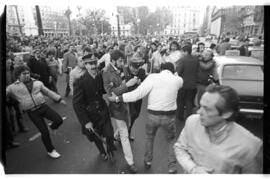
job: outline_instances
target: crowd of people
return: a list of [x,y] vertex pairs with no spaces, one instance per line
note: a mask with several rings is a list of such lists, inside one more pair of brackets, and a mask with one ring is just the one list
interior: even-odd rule
[[[168,146],[168,173],[177,173],[176,165],[178,161],[186,173],[262,173],[261,149],[262,141],[233,121],[239,116],[239,101],[236,91],[230,87],[217,84],[210,80],[210,76],[217,80],[215,60],[212,58],[216,55],[225,55],[226,51],[231,49],[228,38],[224,38],[221,43],[217,44],[212,43],[208,48],[205,43],[187,39],[183,40],[178,37],[152,36],[123,37],[105,36],[81,37],[65,36],[61,37],[45,36],[36,36],[22,37],[8,36],[7,40],[6,69],[6,85],[7,99],[5,126],[6,139],[5,150],[19,146],[14,139],[16,132],[15,121],[18,125],[19,132],[25,132],[29,130],[23,125],[22,112],[26,112],[30,119],[40,132],[42,141],[50,157],[59,158],[60,154],[54,147],[51,141],[50,134],[61,126],[63,119],[56,111],[48,106],[44,97],[45,94],[57,103],[67,104],[63,98],[72,97],[72,103],[74,111],[82,128],[82,132],[90,142],[94,142],[99,152],[102,160],[114,159],[115,145],[116,140],[121,143],[125,160],[131,173],[138,173],[130,143],[135,140],[132,134],[132,128],[141,111],[142,98],[148,96],[146,128],[144,164],[146,168],[151,168],[153,157],[154,138],[159,127],[164,129]],[[65,94],[59,94],[57,83],[60,75],[66,76]],[[176,135],[176,120],[185,121],[185,125],[178,139]],[[249,56],[244,42],[240,50],[240,55]],[[53,122],[49,126],[45,123],[45,118]],[[116,130],[112,128],[112,120],[115,120]],[[237,141],[241,137],[241,142]]]

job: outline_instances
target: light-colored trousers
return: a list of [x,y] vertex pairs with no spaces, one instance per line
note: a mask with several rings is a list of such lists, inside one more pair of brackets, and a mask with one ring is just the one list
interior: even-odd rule
[[133,156],[129,139],[128,129],[125,121],[121,120],[119,120],[115,119],[117,130],[116,128],[115,134],[114,134],[116,138],[120,135],[120,138],[123,150],[124,156],[129,166],[134,164]]

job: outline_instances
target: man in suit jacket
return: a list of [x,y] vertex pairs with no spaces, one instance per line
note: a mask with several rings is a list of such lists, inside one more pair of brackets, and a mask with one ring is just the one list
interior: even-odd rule
[[[106,93],[103,86],[103,80],[101,74],[102,73],[98,73],[97,66],[97,58],[92,54],[88,54],[82,58],[84,64],[86,68],[86,72],[78,79],[74,83],[73,90],[73,107],[76,114],[82,126],[82,133],[87,136],[87,137],[90,142],[94,141],[100,153],[100,155],[103,160],[107,160],[108,157],[113,158],[113,151],[116,150],[113,141],[113,130],[110,117],[109,111],[106,103],[103,98],[103,94]],[[107,151],[105,151],[102,140],[101,141],[101,136],[106,138]]]
[[[179,120],[184,120],[187,116],[191,115],[194,107],[194,100],[196,93],[196,86],[199,63],[197,59],[195,57],[191,56],[192,47],[189,45],[185,45],[182,49],[184,56],[184,57],[180,59],[177,63],[176,72],[177,70],[178,75],[182,77],[184,82],[183,87],[179,89],[177,99],[177,116]],[[184,108],[186,105],[186,115],[184,118]]]
[[[128,91],[128,87],[130,87],[138,83],[139,81],[137,77],[135,77],[126,82],[123,80],[124,76],[123,72],[124,60],[124,55],[121,51],[117,50],[113,50],[111,54],[111,62],[104,71],[103,74],[104,87],[108,95],[112,95],[112,92],[116,94],[116,95],[120,95]],[[128,136],[128,128],[127,124],[128,116],[127,105],[124,103],[109,102],[109,106],[110,112],[112,117],[116,119],[116,125],[118,129],[120,136],[121,143],[123,148],[123,151],[131,173],[136,173],[137,169],[134,164],[133,156]]]

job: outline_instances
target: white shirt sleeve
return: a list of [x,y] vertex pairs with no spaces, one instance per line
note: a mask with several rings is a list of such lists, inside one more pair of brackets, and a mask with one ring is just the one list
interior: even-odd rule
[[143,98],[145,96],[150,92],[153,86],[153,84],[154,78],[153,80],[152,75],[149,75],[136,89],[130,92],[126,93],[125,93],[122,95],[124,103],[125,102],[133,102]]

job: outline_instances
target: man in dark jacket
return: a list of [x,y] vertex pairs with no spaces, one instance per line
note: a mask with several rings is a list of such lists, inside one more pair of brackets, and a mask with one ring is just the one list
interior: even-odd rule
[[[73,86],[74,90],[73,95],[73,107],[76,114],[82,126],[82,133],[87,136],[87,137],[90,142],[94,141],[100,153],[102,160],[107,160],[108,156],[113,158],[113,151],[116,150],[113,141],[113,128],[112,126],[108,108],[103,98],[103,94],[106,93],[103,86],[103,80],[101,74],[97,72],[97,59],[92,54],[88,54],[82,58],[85,66],[87,70],[84,75],[75,81]],[[107,152],[105,150],[103,145],[102,136],[106,138]]]
[[[184,82],[183,87],[178,91],[177,102],[177,116],[179,120],[183,120],[187,117],[192,114],[192,111],[194,107],[194,100],[196,93],[196,86],[197,78],[199,63],[197,59],[195,57],[191,56],[192,47],[189,45],[185,45],[182,49],[184,56],[184,57],[179,59],[177,63],[176,70],[178,74],[178,75],[182,77]],[[186,114],[184,117],[184,107],[186,107]]]
[[[136,56],[136,53],[135,56],[131,57],[129,65],[124,67],[123,71],[124,73],[124,78],[127,82],[128,81],[136,76],[137,76],[140,82],[139,83],[134,85],[135,86],[128,87],[128,91],[132,91],[138,87],[140,83],[141,82],[146,78],[146,74],[144,69],[140,67],[144,64],[144,60],[140,56]],[[135,137],[131,136],[131,130],[133,125],[135,121],[138,117],[140,113],[142,101],[142,99],[135,102],[128,103],[128,109],[130,120],[130,125],[128,129],[129,135],[129,139],[134,142],[134,138]]]
[[48,88],[50,87],[49,83],[49,79],[51,78],[50,74],[49,67],[45,59],[45,54],[39,49],[35,49],[34,54],[34,56],[32,56],[27,64],[31,71],[31,77],[35,78],[35,79],[39,80]]
[[[120,95],[128,91],[128,87],[129,87],[133,86],[139,82],[138,77],[135,77],[126,82],[123,80],[124,76],[123,72],[124,62],[124,55],[121,51],[117,50],[113,50],[111,54],[111,64],[110,62],[104,71],[103,74],[104,87],[108,95],[112,95],[112,92],[116,94],[116,95]],[[119,130],[119,133],[121,142],[125,158],[128,164],[130,172],[132,173],[136,173],[137,172],[137,168],[136,168],[134,163],[133,156],[128,136],[129,117],[128,115],[127,104],[123,103],[110,102],[109,107],[111,115],[111,116],[117,120],[115,120],[117,128],[117,134]]]

